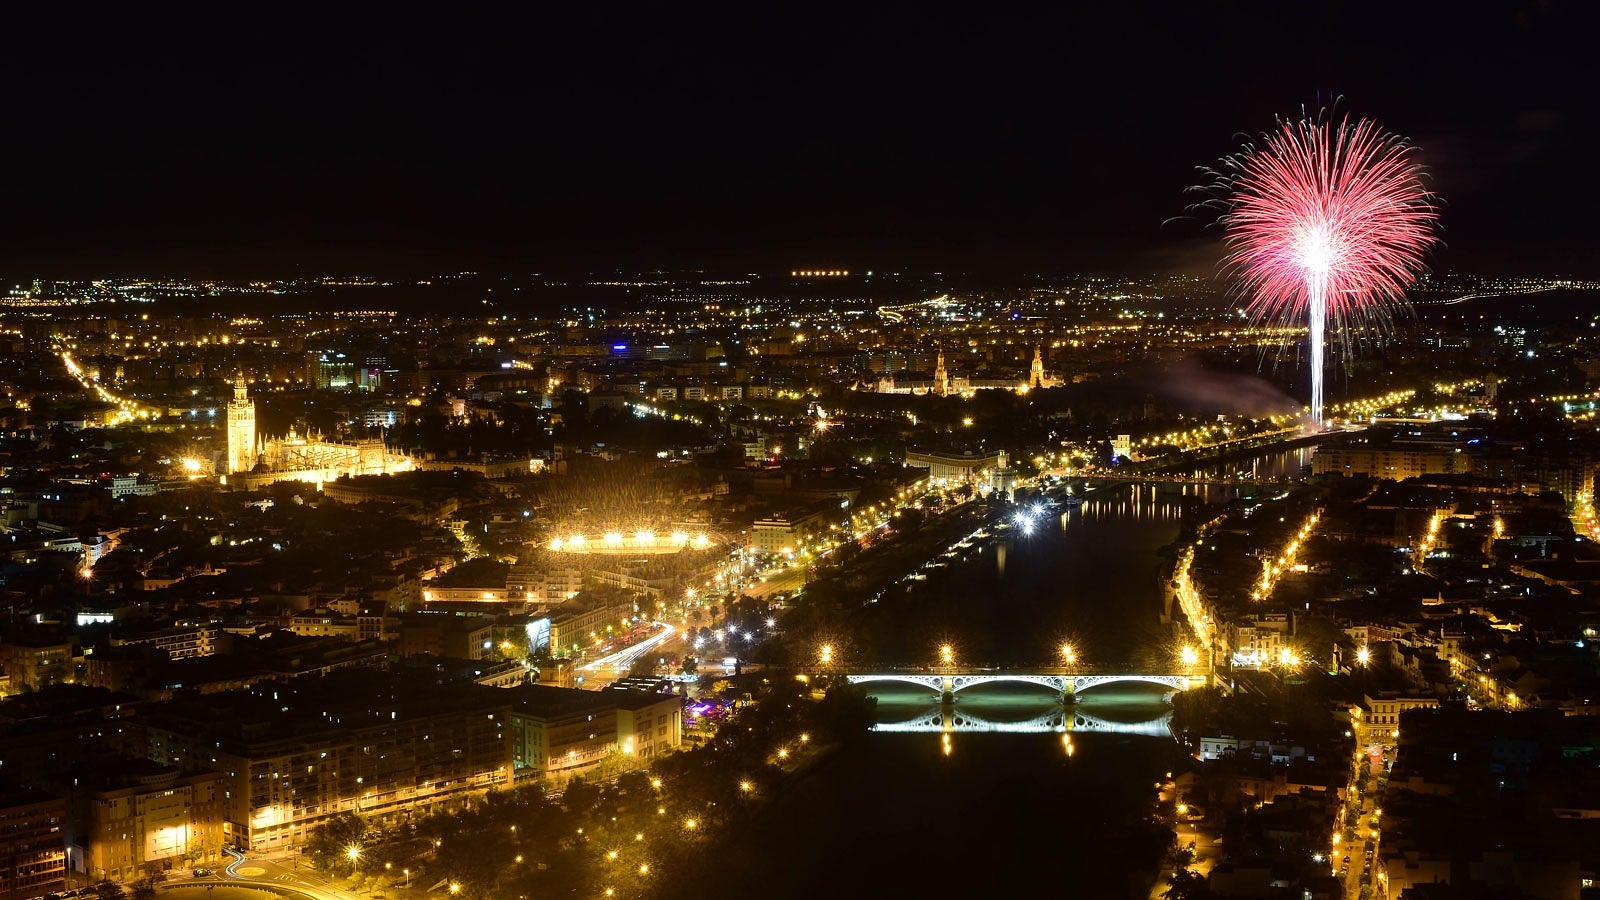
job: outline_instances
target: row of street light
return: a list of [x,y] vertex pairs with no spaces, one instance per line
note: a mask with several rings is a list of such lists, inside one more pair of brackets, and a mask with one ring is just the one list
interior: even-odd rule
[[[819,667],[830,668],[834,666],[838,657],[838,652],[833,643],[823,643],[817,648],[816,656]],[[955,666],[957,661],[957,651],[953,644],[946,642],[939,645],[935,651],[939,666],[947,668]],[[1201,651],[1194,646],[1186,644],[1177,651],[1178,660],[1183,666],[1191,668],[1201,663]],[[1063,642],[1058,649],[1058,655],[1061,663],[1067,667],[1077,666],[1079,662],[1079,652],[1077,647],[1069,642]]]

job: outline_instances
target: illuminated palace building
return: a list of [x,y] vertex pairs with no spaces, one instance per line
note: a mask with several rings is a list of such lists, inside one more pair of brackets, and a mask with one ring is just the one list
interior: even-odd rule
[[391,452],[381,439],[364,439],[351,442],[330,441],[319,435],[297,435],[293,429],[284,437],[263,438],[257,433],[255,403],[248,396],[243,376],[236,380],[234,398],[227,406],[227,469],[221,480],[236,487],[251,488],[278,481],[326,482],[345,476],[397,473],[412,470],[413,462],[408,456]]

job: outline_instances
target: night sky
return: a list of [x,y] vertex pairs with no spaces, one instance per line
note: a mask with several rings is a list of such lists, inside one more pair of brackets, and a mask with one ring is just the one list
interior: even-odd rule
[[1195,167],[1236,148],[1238,134],[1270,127],[1274,115],[1332,99],[1416,140],[1446,205],[1438,270],[1600,276],[1600,181],[1598,3],[1513,1],[1498,3],[1061,4],[1048,14],[1003,14],[975,4],[938,14],[907,3],[868,12],[803,5],[662,5],[511,18],[439,4],[408,20],[397,5],[365,22],[262,7],[247,17],[105,20],[87,12],[54,22],[12,22],[0,55],[0,270],[10,276],[124,273],[272,277],[326,273],[405,273],[470,268],[511,273],[686,268],[770,270],[806,266],[1014,273],[1212,271],[1217,251],[1197,226],[1162,222],[1182,212]]

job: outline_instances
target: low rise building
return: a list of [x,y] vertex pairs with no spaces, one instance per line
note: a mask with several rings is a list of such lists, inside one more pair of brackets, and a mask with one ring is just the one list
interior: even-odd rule
[[1411,709],[1431,709],[1440,707],[1438,699],[1430,696],[1419,696],[1385,692],[1377,696],[1365,695],[1363,701],[1365,711],[1365,722],[1370,727],[1386,729],[1398,729],[1401,714]]
[[1227,632],[1232,665],[1236,668],[1260,668],[1278,664],[1288,648],[1291,624],[1287,615],[1279,613],[1247,617],[1240,621],[1228,623]]
[[751,529],[750,549],[756,553],[779,554],[792,552],[828,525],[829,513],[838,513],[841,508],[839,501],[828,499],[790,509],[755,521]]
[[908,449],[905,455],[905,466],[928,469],[927,478],[937,481],[942,480],[955,482],[980,480],[993,471],[1008,466],[1007,454],[1003,452],[978,454],[969,450],[962,454]]
[[483,616],[461,616],[444,613],[419,613],[406,617],[399,628],[399,652],[401,656],[431,655],[473,660],[480,660],[493,647],[494,627],[493,620]]
[[625,753],[648,759],[675,749],[681,744],[682,700],[678,695],[670,693],[648,692],[613,688],[603,692],[617,703],[617,746]]
[[517,778],[568,777],[593,768],[618,747],[616,704],[603,693],[538,685],[515,689],[516,701],[510,715],[512,754]]
[[174,660],[195,658],[213,655],[217,649],[221,630],[216,624],[209,624],[173,627],[153,631],[111,636],[111,645],[115,647],[126,646],[145,646],[160,650]]
[[339,615],[328,609],[313,610],[291,617],[289,624],[290,631],[297,635],[311,637],[337,637],[355,641],[360,636],[360,625],[358,619],[354,616]]
[[428,604],[443,603],[471,603],[504,604],[513,599],[512,592],[505,584],[470,587],[441,587],[432,585],[424,587],[422,594],[423,601]]
[[161,490],[160,482],[134,475],[118,475],[111,478],[109,488],[112,499],[119,499],[132,496],[136,497],[153,496]]
[[637,612],[632,605],[619,603],[602,605],[580,610],[561,609],[550,618],[550,645],[552,650],[559,653],[576,653],[603,640],[604,634],[618,632],[631,626],[630,618]]
[[34,790],[0,795],[0,900],[25,900],[64,888],[66,869],[66,804],[64,799]]
[[75,663],[71,643],[49,636],[12,635],[0,642],[0,666],[11,678],[13,690],[24,688],[39,689],[57,684],[72,683],[75,679]]
[[613,753],[649,758],[671,751],[681,744],[682,700],[675,694],[617,688],[596,692],[540,685],[515,689],[517,701],[511,715],[513,754],[518,778],[563,778],[592,769]]
[[571,567],[564,567],[539,573],[528,580],[526,589],[529,600],[548,606],[563,603],[577,595],[583,588],[588,578],[583,570]]

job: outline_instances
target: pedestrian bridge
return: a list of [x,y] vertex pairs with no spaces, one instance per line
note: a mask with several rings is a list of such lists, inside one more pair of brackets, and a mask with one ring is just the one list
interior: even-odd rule
[[1007,683],[1033,684],[1053,691],[1064,700],[1074,698],[1080,692],[1111,684],[1125,683],[1146,684],[1162,688],[1170,694],[1205,685],[1205,675],[1173,674],[1057,672],[1045,671],[969,671],[965,672],[888,670],[890,671],[850,673],[846,676],[849,683],[860,685],[896,682],[914,684],[952,700],[963,690],[980,685]]
[[1058,704],[1032,719],[1020,721],[995,721],[973,715],[968,711],[949,706],[931,709],[912,719],[895,722],[880,722],[873,726],[872,731],[888,733],[1062,733],[1112,733],[1167,738],[1172,738],[1170,711],[1156,718],[1138,722],[1120,722],[1091,715],[1079,710],[1070,711]]

